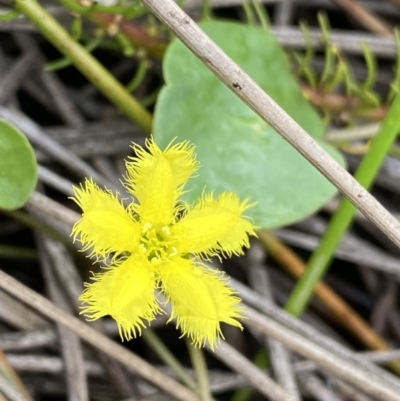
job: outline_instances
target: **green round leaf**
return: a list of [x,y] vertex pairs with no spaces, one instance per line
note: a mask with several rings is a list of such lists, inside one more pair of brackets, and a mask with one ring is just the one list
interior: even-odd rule
[[11,210],[23,206],[36,186],[37,178],[37,165],[34,152],[26,137],[14,126],[0,118],[0,208]]
[[[205,190],[213,190],[217,194],[225,190],[234,191],[243,199],[249,197],[259,203],[246,212],[262,228],[274,228],[300,220],[313,213],[335,194],[336,190],[332,184],[222,83],[179,41],[175,41],[169,46],[163,66],[166,85],[161,92],[157,101],[153,135],[160,146],[165,146],[176,136],[178,141],[187,139],[195,144],[198,157],[202,165],[198,176],[190,181],[186,188],[192,189],[185,195],[187,201],[193,201]],[[324,127],[318,114],[304,98],[296,81],[290,72],[284,52],[271,34],[256,28],[230,22],[209,21],[201,24],[202,29],[235,61],[284,109],[337,160],[343,165],[344,161],[339,152],[322,141]]]

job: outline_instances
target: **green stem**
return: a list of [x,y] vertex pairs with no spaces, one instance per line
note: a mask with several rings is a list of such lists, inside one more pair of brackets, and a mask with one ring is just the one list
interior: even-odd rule
[[160,359],[162,361],[174,371],[180,381],[193,391],[197,391],[197,386],[195,381],[189,376],[185,369],[178,360],[171,352],[154,332],[150,329],[143,330],[142,337],[147,344],[156,354]]
[[211,2],[210,0],[203,0],[202,13],[202,20],[204,21],[213,19],[213,15],[212,11]]
[[72,11],[81,15],[90,15],[91,13],[99,11],[111,14],[123,15],[125,17],[129,19],[134,19],[139,17],[147,12],[146,7],[140,3],[136,6],[132,5],[126,6],[106,6],[93,2],[93,4],[89,6],[83,6],[74,0],[58,0],[61,4]]
[[47,234],[53,238],[61,242],[68,247],[71,248],[71,241],[69,237],[64,236],[53,228],[49,226],[45,223],[38,220],[34,218],[28,214],[19,210],[0,210],[1,213],[8,216],[21,222],[27,226],[40,231]]
[[11,10],[3,14],[0,14],[0,21],[3,22],[8,22],[13,20],[17,18],[20,14],[20,12],[16,10]]
[[60,4],[77,14],[81,15],[85,15],[91,12],[92,12],[92,7],[88,7],[82,6],[73,0],[59,0]]
[[[313,253],[309,261],[305,272],[299,280],[290,296],[286,306],[286,310],[293,315],[298,316],[305,310],[313,294],[315,286],[327,271],[334,256],[334,254],[343,236],[351,224],[355,216],[356,208],[348,200],[343,199],[331,220],[321,240],[319,245]],[[367,189],[371,187],[379,170],[394,142],[400,129],[400,94],[398,94],[395,99],[382,123],[378,132],[355,174],[355,178]]]
[[65,56],[70,59],[79,71],[89,80],[112,102],[123,112],[137,124],[143,128],[146,133],[151,133],[152,119],[151,114],[134,98],[130,95],[120,83],[91,55],[67,33],[63,27],[39,4],[34,0],[15,0],[15,7],[24,14],[57,49]]
[[115,35],[115,39],[120,46],[121,46],[124,56],[129,57],[133,57],[135,53],[135,49],[133,45],[129,40],[123,33],[120,32]]
[[261,4],[259,0],[251,0],[251,2],[254,8],[263,30],[268,31],[271,25],[270,21],[269,16],[263,4]]
[[146,107],[149,107],[153,105],[156,101],[161,88],[157,88],[151,92],[147,95],[141,100],[141,104]]
[[[73,63],[72,62],[69,58],[63,57],[63,58],[51,61],[47,63],[45,67],[45,71],[55,71],[69,66]],[[90,53],[93,51],[100,45],[104,38],[104,35],[98,35],[100,36],[96,37],[87,43],[84,47],[87,52]]]
[[254,11],[249,1],[244,1],[242,5],[243,9],[244,10],[247,22],[248,25],[252,26],[256,26],[256,20],[255,16]]
[[29,248],[20,247],[7,245],[0,245],[0,257],[2,258],[17,259],[27,259],[36,260],[38,257],[37,252]]
[[210,392],[207,367],[203,352],[200,348],[196,348],[189,339],[185,338],[186,343],[187,347],[194,370],[195,370],[198,383],[198,393],[202,401],[212,401],[213,399]]
[[400,158],[400,147],[395,145],[394,144],[390,151],[390,155],[397,158]]
[[149,64],[149,60],[147,59],[141,59],[139,63],[136,71],[133,78],[132,79],[126,86],[126,88],[128,92],[132,92],[136,90],[140,85],[145,77],[148,70]]

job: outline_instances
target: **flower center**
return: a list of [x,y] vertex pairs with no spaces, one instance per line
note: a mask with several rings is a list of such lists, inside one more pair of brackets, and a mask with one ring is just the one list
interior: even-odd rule
[[143,225],[142,234],[140,242],[141,247],[143,251],[146,255],[149,261],[153,263],[159,263],[165,261],[178,254],[178,249],[174,245],[175,241],[171,236],[171,232],[170,227],[166,226],[160,227],[153,227],[152,223],[148,222]]

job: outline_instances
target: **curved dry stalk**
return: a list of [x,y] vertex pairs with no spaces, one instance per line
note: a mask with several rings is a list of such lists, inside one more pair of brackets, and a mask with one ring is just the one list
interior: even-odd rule
[[[61,325],[57,325],[57,329],[60,349],[64,364],[66,377],[65,380],[69,400],[84,401],[89,401],[89,393],[88,382],[84,366],[84,359],[82,345],[78,336],[70,330]],[[38,245],[42,272],[46,282],[47,291],[51,300],[58,306],[65,310],[71,312],[71,307],[64,294],[58,286],[55,273],[51,266],[52,264],[51,255],[49,251],[53,241],[43,234],[37,233],[36,237]]]
[[55,346],[57,339],[56,332],[52,329],[27,329],[27,330],[2,333],[0,335],[0,349],[7,353],[11,351],[16,351],[20,352],[25,351],[35,350],[46,346],[49,347]]
[[197,381],[197,392],[200,396],[202,401],[215,401],[211,394],[209,382],[209,374],[206,362],[204,355],[203,350],[199,348],[194,346],[188,338],[185,338],[187,348],[191,361],[193,367],[196,375]]
[[32,397],[22,381],[9,362],[7,358],[2,349],[0,349],[0,395],[3,393],[10,401],[14,401],[14,398],[19,400],[19,399],[27,401],[33,401]]
[[[301,397],[295,377],[291,361],[291,356],[290,351],[285,348],[281,343],[271,338],[267,338],[264,343],[269,351],[270,363],[275,377],[277,381],[295,400],[300,401]],[[254,242],[248,252],[248,269],[247,276],[249,282],[255,291],[270,302],[274,304],[271,281],[267,270],[263,264],[264,252],[260,244]]]
[[2,271],[0,271],[0,288],[21,301],[27,304],[55,322],[61,324],[70,329],[85,341],[125,365],[128,369],[147,380],[151,383],[182,401],[200,401],[197,395],[173,379],[165,375],[144,360],[129,351],[90,327],[78,319],[68,314],[45,298],[30,289]]
[[[339,323],[371,349],[378,350],[385,350],[390,348],[389,344],[374,331],[370,326],[355,310],[324,282],[320,280],[315,289],[315,294],[324,304]],[[297,278],[301,277],[305,271],[305,265],[299,256],[271,233],[266,231],[258,231],[259,241],[264,245],[273,259],[277,260],[280,265],[293,276]]]
[[371,395],[383,401],[398,401],[399,397],[398,391],[385,383],[369,372],[361,369],[355,364],[336,355],[321,347],[265,316],[252,309],[247,307],[245,310],[244,315],[247,319],[243,321],[244,324],[250,326],[266,335],[271,337],[281,342],[301,355],[305,357],[313,360],[339,377]]
[[226,85],[265,121],[269,124],[300,153],[323,174],[362,212],[376,225],[396,244],[400,247],[400,223],[340,165],[282,109],[233,61],[206,35],[190,17],[171,0],[143,0],[144,4],[163,22],[167,25],[184,44]]
[[369,359],[363,359],[360,354],[356,354],[331,338],[320,332],[313,327],[289,314],[271,303],[263,297],[251,290],[243,284],[232,278],[231,277],[230,284],[236,290],[245,303],[261,311],[266,316],[277,322],[283,326],[322,348],[337,356],[345,361],[349,361],[363,370],[367,371],[385,385],[394,389],[400,393],[400,382],[397,378],[386,371],[369,362]]
[[12,384],[8,381],[6,379],[4,376],[0,375],[0,401],[3,401],[3,393],[4,395],[4,401],[29,401],[27,397],[26,399],[22,394],[18,392]]
[[354,18],[363,26],[370,31],[379,34],[377,35],[392,36],[393,34],[393,27],[391,26],[385,21],[366,8],[362,6],[359,2],[352,0],[334,0],[336,4],[345,10],[349,14]]
[[114,189],[114,186],[110,183],[87,163],[78,157],[73,153],[65,149],[64,147],[44,133],[38,125],[28,117],[21,112],[16,110],[11,110],[7,108],[0,106],[0,117],[3,118],[16,126],[25,134],[31,143],[35,145],[46,153],[51,155],[54,159],[59,162],[72,172],[81,177],[89,176],[94,178],[97,182]]
[[297,398],[287,392],[279,385],[271,379],[268,375],[258,368],[255,365],[226,342],[222,341],[216,348],[213,354],[225,364],[248,379],[251,384],[262,394],[274,401],[296,401]]

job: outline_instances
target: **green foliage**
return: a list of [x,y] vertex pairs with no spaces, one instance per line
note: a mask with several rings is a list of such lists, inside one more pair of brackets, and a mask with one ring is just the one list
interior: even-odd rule
[[[347,114],[350,122],[357,116],[375,119],[374,115],[367,112],[391,103],[397,90],[400,79],[400,70],[399,51],[398,53],[394,79],[390,85],[391,89],[386,98],[382,99],[374,89],[376,81],[378,69],[376,57],[365,43],[361,43],[366,70],[366,77],[363,82],[359,82],[355,79],[352,67],[338,47],[331,40],[331,30],[328,18],[324,13],[318,13],[318,19],[321,30],[324,49],[324,67],[322,73],[317,72],[314,64],[315,54],[314,45],[311,39],[310,30],[306,23],[301,23],[301,27],[306,44],[304,53],[289,51],[296,65],[295,75],[305,81],[307,85],[318,92],[321,98],[330,93],[341,93],[352,102],[343,100],[342,105],[326,102],[318,102],[321,109],[325,114],[327,124],[336,115],[343,111]],[[400,44],[399,33],[396,31],[396,44],[398,51]]]
[[[233,190],[243,198],[250,196],[252,200],[258,201],[258,205],[247,211],[256,224],[264,228],[278,227],[302,219],[314,212],[335,193],[335,188],[312,166],[223,84],[188,50],[178,40],[169,45],[163,66],[166,83],[157,101],[154,125],[154,137],[161,146],[166,146],[175,136],[180,140],[188,139],[196,144],[198,157],[203,166],[199,172],[199,177],[189,184],[193,190],[186,194],[186,200],[192,201],[202,193],[204,188],[214,189],[217,194],[225,190]],[[272,35],[256,28],[230,22],[207,21],[201,24],[202,29],[232,58],[282,107],[335,158],[343,164],[343,159],[337,151],[321,141],[324,130],[321,120],[315,111],[303,97],[297,83],[291,74],[283,51]]]
[[[132,1],[119,0],[115,6],[107,6],[91,0],[87,1],[85,5],[80,4],[74,0],[59,0],[59,2],[73,13],[73,18],[70,29],[71,38],[75,41],[84,43],[84,46],[88,53],[91,53],[99,47],[110,48],[116,51],[120,51],[127,57],[135,56],[136,50],[134,46],[126,35],[120,31],[118,25],[111,21],[107,23],[100,23],[100,28],[93,33],[95,34],[85,38],[83,34],[83,17],[91,18],[96,12],[100,12],[107,16],[115,15],[119,18],[134,19],[146,14],[147,10],[145,6],[138,0]],[[72,60],[66,56],[50,62],[45,67],[47,71],[54,71],[65,68],[73,64]]]
[[0,119],[0,208],[9,210],[16,209],[23,206],[36,186],[37,178],[37,165],[34,152],[25,136],[14,126],[4,120]]
[[139,17],[147,12],[147,8],[138,0],[131,2],[120,1],[119,3],[129,3],[113,6],[103,5],[95,1],[88,1],[89,6],[81,5],[74,0],[58,0],[62,5],[74,12],[74,14],[78,14],[84,16],[89,16],[97,11],[104,12],[110,14],[114,14],[125,17],[127,19],[133,19]]
[[[71,65],[72,65],[72,61],[67,57],[62,57],[62,58],[49,62],[46,64],[45,69],[47,71],[54,71],[65,68]],[[100,33],[100,34],[96,36],[92,39],[85,45],[85,49],[86,49],[88,53],[92,53],[101,43],[104,39],[105,35],[104,33]],[[76,18],[75,21],[80,20],[80,19]]]
[[399,29],[395,29],[395,36],[397,55],[395,70],[395,76],[393,80],[390,85],[390,91],[388,97],[388,101],[392,101],[399,91],[400,85],[400,33]]
[[12,9],[11,10],[3,14],[0,14],[0,21],[3,22],[9,22],[17,18],[20,14],[20,12],[16,10]]

